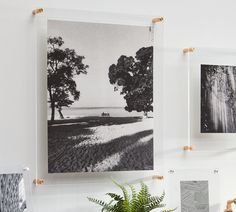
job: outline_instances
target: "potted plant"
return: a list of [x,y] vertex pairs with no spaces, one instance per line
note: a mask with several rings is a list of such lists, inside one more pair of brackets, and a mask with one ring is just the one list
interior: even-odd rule
[[[141,187],[139,191],[137,192],[133,185],[129,185],[125,186],[121,185],[114,181],[113,181],[122,191],[123,195],[122,196],[118,194],[114,193],[107,193],[106,195],[110,196],[111,200],[109,203],[107,203],[101,200],[99,200],[95,198],[88,197],[88,200],[101,206],[102,208],[101,212],[149,212],[157,208],[164,208],[166,204],[162,204],[165,196],[165,192],[160,196],[153,196],[149,193],[148,186],[142,182],[141,183]],[[169,210],[163,209],[162,212],[171,212],[175,210],[177,209],[171,209]],[[131,192],[126,188],[127,186],[130,188]]]

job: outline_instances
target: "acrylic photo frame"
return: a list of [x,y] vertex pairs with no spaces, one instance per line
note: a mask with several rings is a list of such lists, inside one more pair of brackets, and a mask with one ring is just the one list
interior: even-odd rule
[[195,211],[204,212],[202,211],[211,212],[219,212],[221,208],[220,201],[220,174],[218,169],[169,169],[166,174],[166,186],[167,188],[166,193],[168,201],[168,208],[177,208],[175,212],[182,212],[190,210]]
[[[16,207],[20,209],[17,210],[24,212],[25,211],[33,211],[32,196],[31,180],[28,167],[18,166],[1,166],[0,169],[1,190],[0,192],[2,196],[0,197],[4,199],[4,205],[1,206],[4,208],[1,208],[3,212],[6,210],[7,211],[16,209]],[[5,196],[8,195],[10,196]]]
[[195,48],[193,52],[186,53],[185,56],[186,69],[185,70],[186,75],[190,74],[189,75],[188,91],[189,93],[188,97],[189,111],[188,117],[189,121],[189,134],[187,146],[191,146],[195,151],[218,152],[229,152],[233,151],[236,147],[236,143],[234,141],[236,137],[236,133],[210,132],[203,132],[201,124],[201,115],[203,111],[201,104],[202,100],[201,99],[201,86],[203,83],[203,78],[204,66],[215,67],[234,67],[236,64],[235,60],[236,58],[236,50],[211,48]]
[[[152,24],[152,18],[155,16],[144,16],[121,14],[105,13],[70,10],[49,9],[45,8],[43,13],[34,18],[37,25],[37,71],[36,75],[37,111],[37,169],[36,178],[44,179],[46,184],[70,184],[79,183],[82,181],[88,181],[99,180],[103,181],[110,176],[120,178],[128,179],[132,180],[138,177],[134,177],[135,173],[141,177],[149,176],[161,169],[162,163],[162,117],[154,123],[155,128],[154,135],[156,142],[154,142],[154,170],[148,171],[133,171],[129,172],[125,171],[118,172],[90,173],[70,173],[48,174],[47,137],[47,131],[46,127],[47,117],[46,115],[47,111],[46,95],[46,71],[46,52],[47,20],[63,20],[77,22],[99,23],[120,24],[134,26],[150,26],[151,31],[150,34],[150,39],[153,39],[154,47],[154,67],[159,67],[159,71],[154,71],[154,79],[158,78],[162,79],[162,56],[158,49],[162,47],[162,43],[163,23]],[[154,84],[154,102],[161,102],[162,98],[161,85],[161,79],[160,82]],[[162,107],[161,103],[157,109],[159,114],[161,114]],[[158,61],[155,59],[158,57]],[[158,128],[158,135],[157,131]]]

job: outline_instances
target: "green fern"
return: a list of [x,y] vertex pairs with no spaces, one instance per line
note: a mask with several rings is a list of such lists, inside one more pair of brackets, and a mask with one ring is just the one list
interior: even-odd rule
[[[102,208],[101,212],[149,212],[157,208],[162,208],[166,205],[162,203],[164,199],[165,195],[164,191],[161,196],[152,196],[149,192],[148,186],[142,182],[141,183],[141,187],[139,191],[137,192],[134,186],[129,184],[127,185],[131,191],[131,195],[130,193],[126,187],[126,186],[121,185],[115,181],[113,180],[114,184],[116,185],[122,190],[123,196],[113,193],[107,193],[106,195],[110,196],[112,200],[108,203],[105,203],[104,201],[93,198],[88,197],[88,200],[92,202],[101,206]],[[164,210],[160,212],[172,212],[176,210],[177,209],[171,209],[169,210]]]
[[112,201],[108,203],[105,203],[104,201],[93,198],[88,197],[88,200],[92,202],[101,206],[102,206],[102,211],[110,211],[108,212],[112,211],[113,208]]
[[114,193],[107,193],[106,195],[110,196],[110,197],[116,201],[122,201],[123,200],[123,196],[122,198],[121,196]]
[[123,206],[123,211],[127,212],[131,212],[130,203],[130,199],[129,194],[126,188],[124,187],[126,186],[121,185],[115,181],[113,180],[112,180],[114,184],[118,186],[122,191],[123,193],[123,202],[122,200]]

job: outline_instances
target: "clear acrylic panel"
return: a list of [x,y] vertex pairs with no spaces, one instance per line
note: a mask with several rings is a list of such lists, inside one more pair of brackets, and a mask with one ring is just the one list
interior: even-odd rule
[[235,69],[236,61],[236,50],[230,49],[199,48],[198,48],[195,48],[194,52],[191,52],[186,55],[186,75],[189,71],[189,84],[188,88],[189,94],[189,104],[190,108],[189,119],[190,122],[189,127],[189,137],[188,141],[195,151],[225,151],[236,148],[236,144],[235,140],[236,136],[234,127],[229,126],[235,123],[235,118],[233,114],[235,109],[235,100],[236,92],[234,86],[236,73]]
[[[37,198],[35,202],[36,206],[39,205],[41,210],[54,210],[58,211],[71,209],[71,211],[99,211],[100,207],[94,204],[90,204],[87,197],[91,197],[103,200],[104,201],[109,202],[110,198],[105,194],[109,192],[120,194],[122,194],[120,189],[113,183],[109,179],[105,182],[98,182],[92,181],[88,183],[72,184],[61,184],[59,185],[53,184],[41,186],[38,186],[36,190]],[[123,182],[131,184],[136,187],[137,192],[140,188],[140,180],[142,180],[149,188],[150,193],[155,196],[157,195],[161,195],[164,189],[164,185],[163,180],[154,180],[150,177],[146,177],[131,181],[126,178]],[[122,183],[121,181],[117,180],[117,182]],[[44,202],[44,204],[41,203]]]
[[177,208],[176,212],[185,211],[202,211],[217,212],[221,211],[220,208],[220,174],[218,169],[171,169],[167,171],[166,176],[167,191],[168,205],[171,208]]
[[48,20],[69,21],[75,22],[92,23],[113,24],[131,26],[146,26],[150,31],[150,40],[153,44],[154,48],[154,89],[154,105],[158,105],[158,107],[154,106],[155,114],[161,114],[162,106],[162,93],[161,89],[162,83],[162,51],[158,50],[162,48],[163,23],[152,24],[152,19],[156,16],[145,16],[122,14],[118,14],[98,12],[91,12],[71,10],[48,9],[46,8],[43,13],[36,16],[37,30],[37,76],[36,80],[37,110],[37,148],[36,152],[37,162],[37,169],[36,178],[44,180],[44,185],[69,184],[78,184],[88,182],[99,182],[103,183],[109,181],[110,176],[124,182],[136,180],[151,176],[154,174],[161,173],[162,167],[162,119],[161,115],[154,119],[154,169],[146,171],[127,171],[87,173],[48,173],[48,154],[47,121],[47,40],[47,26]]

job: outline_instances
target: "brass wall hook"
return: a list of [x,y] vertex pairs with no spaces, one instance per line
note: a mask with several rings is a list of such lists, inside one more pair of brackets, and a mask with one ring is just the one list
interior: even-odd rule
[[195,48],[191,48],[193,47],[189,48],[185,48],[183,49],[183,53],[191,53],[195,51]]
[[191,146],[184,146],[183,149],[185,151],[192,151],[193,149],[193,147]]
[[43,12],[44,11],[43,8],[37,8],[32,11],[32,15],[35,15]]
[[33,182],[36,186],[39,185],[43,185],[44,183],[44,179],[34,179]]
[[156,175],[152,176],[152,179],[155,180],[163,180],[164,178],[164,176]]
[[153,24],[158,23],[164,21],[164,18],[162,17],[155,17],[157,18],[153,18],[152,21]]

